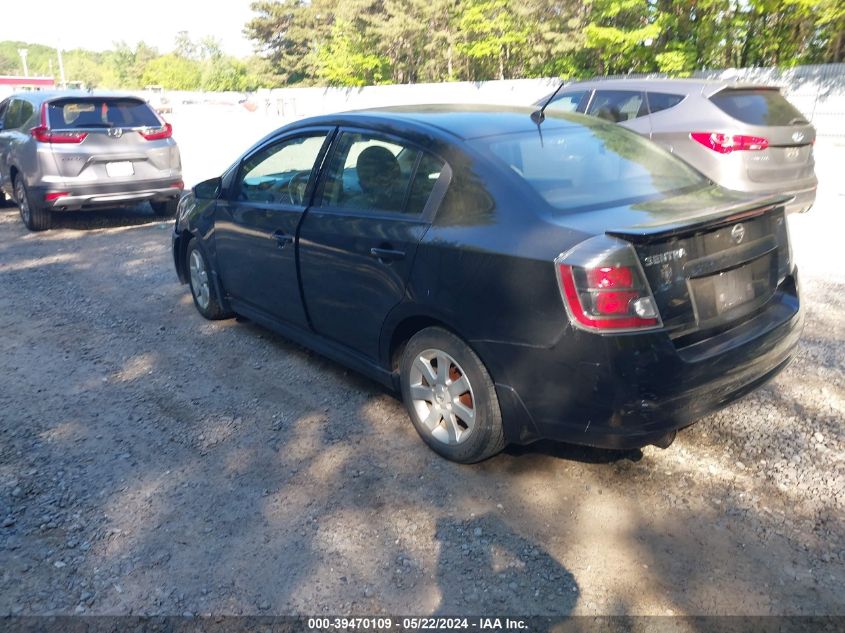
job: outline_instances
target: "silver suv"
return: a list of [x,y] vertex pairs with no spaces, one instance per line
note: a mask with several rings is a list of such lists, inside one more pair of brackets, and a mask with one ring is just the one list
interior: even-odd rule
[[[620,79],[616,80],[596,80],[569,84],[560,89],[546,111],[581,112],[615,122],[652,139],[699,170],[711,180],[729,189],[760,194],[785,193],[795,197],[787,206],[788,212],[803,212],[809,210],[815,200],[817,181],[814,171],[813,145],[816,135],[815,129],[797,109],[784,98],[777,87],[721,81],[685,79]],[[548,96],[536,103],[540,106],[548,100]]]
[[50,229],[53,212],[104,207],[118,207],[149,200],[155,213],[162,216],[173,215],[183,188],[180,155],[170,127],[144,100],[128,96],[81,93],[17,93],[0,103],[0,189],[18,203],[22,220],[30,230]]

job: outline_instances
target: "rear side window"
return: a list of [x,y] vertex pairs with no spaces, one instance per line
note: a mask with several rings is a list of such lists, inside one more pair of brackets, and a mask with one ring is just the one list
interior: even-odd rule
[[32,116],[34,112],[34,106],[29,102],[18,99],[13,99],[9,105],[5,116],[4,127],[7,129],[16,129],[24,125]]
[[652,114],[674,107],[683,101],[686,95],[655,92],[648,92],[647,95],[649,112]]
[[121,99],[83,98],[82,99],[64,100],[48,103],[48,118],[50,128],[55,130],[94,127],[160,127],[162,123],[147,103],[137,99]]
[[717,107],[730,116],[742,122],[753,125],[772,126],[784,126],[809,123],[805,117],[775,89],[733,89],[720,92],[709,98]]
[[557,112],[574,112],[579,111],[583,112],[585,101],[589,91],[577,91],[575,92],[565,92],[558,95],[549,105],[547,110]]
[[588,114],[616,123],[629,121],[647,114],[643,92],[635,91],[613,90],[597,90],[589,106]]
[[336,149],[323,187],[322,206],[364,211],[371,211],[417,215],[421,213],[444,167],[442,161],[415,148],[367,134],[346,132],[341,136]]
[[478,149],[492,154],[503,164],[523,179],[555,209],[564,212],[586,211],[675,195],[708,185],[708,181],[684,162],[640,136],[620,126],[597,125],[544,130],[541,137],[536,132],[483,138],[472,142]]

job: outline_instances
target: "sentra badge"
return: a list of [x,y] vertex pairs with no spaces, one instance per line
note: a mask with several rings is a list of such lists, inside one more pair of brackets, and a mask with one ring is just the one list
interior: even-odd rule
[[686,251],[684,247],[644,257],[644,262],[645,266],[651,266],[680,260],[686,256]]

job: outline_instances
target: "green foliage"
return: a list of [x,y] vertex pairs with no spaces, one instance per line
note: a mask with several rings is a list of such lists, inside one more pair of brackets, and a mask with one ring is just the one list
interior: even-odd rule
[[331,3],[326,0],[261,0],[251,5],[257,15],[244,29],[268,64],[278,84],[328,83],[353,86],[384,82],[476,80],[557,75],[569,77],[660,71],[684,77],[696,69],[765,65],[786,65],[845,61],[845,3],[839,0],[340,0]]
[[[79,49],[62,51],[66,80],[73,82],[79,81],[87,88],[140,89],[147,85],[160,85],[167,89],[178,90],[245,91],[273,85],[267,61],[259,58],[240,60],[224,54],[218,40],[207,37],[195,42],[184,30],[177,35],[173,52],[162,55],[155,49],[141,41],[133,47],[124,42],[116,42],[112,50],[104,52],[95,52]],[[18,49],[28,49],[28,67],[30,76],[52,76],[60,80],[58,50],[46,46],[21,42],[0,41],[0,74],[22,75],[23,71]]]
[[[162,54],[142,42],[132,46],[120,41],[108,52],[64,51],[66,77],[91,87],[138,88],[155,83],[169,88],[243,91],[263,87],[324,84],[350,86],[385,83],[463,81],[546,76],[578,77],[658,71],[685,77],[697,69],[755,66],[782,66],[845,61],[845,2],[841,0],[255,0],[251,6],[255,16],[244,26],[244,34],[254,42],[257,56],[241,61],[226,55],[215,38],[193,39],[185,30],[175,37],[173,52]],[[58,76],[57,51],[49,46],[8,41],[0,42],[0,74],[22,74],[19,48],[28,48],[29,74]]]

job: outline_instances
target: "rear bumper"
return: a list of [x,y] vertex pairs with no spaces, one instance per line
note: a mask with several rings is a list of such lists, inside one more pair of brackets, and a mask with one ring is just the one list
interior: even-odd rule
[[[137,183],[107,184],[93,184],[84,186],[64,187],[38,187],[33,189],[33,193],[45,208],[57,211],[119,206],[147,201],[163,201],[176,198],[182,195],[182,184],[178,177],[160,181],[146,181]],[[64,194],[52,200],[46,200],[47,194]]]
[[691,424],[706,415],[737,400],[774,377],[790,363],[803,329],[803,313],[796,292],[778,292],[767,307],[755,316],[730,330],[693,343],[673,342],[666,333],[624,335],[605,337],[569,329],[552,349],[517,350],[498,343],[499,349],[479,349],[483,358],[493,353],[499,362],[505,356],[496,377],[508,441],[522,444],[542,438],[605,448],[634,448],[651,444],[668,433]]
[[810,188],[786,192],[772,192],[774,193],[793,196],[791,200],[786,203],[785,208],[787,213],[803,213],[809,211],[813,205],[816,197],[817,186],[815,185]]

